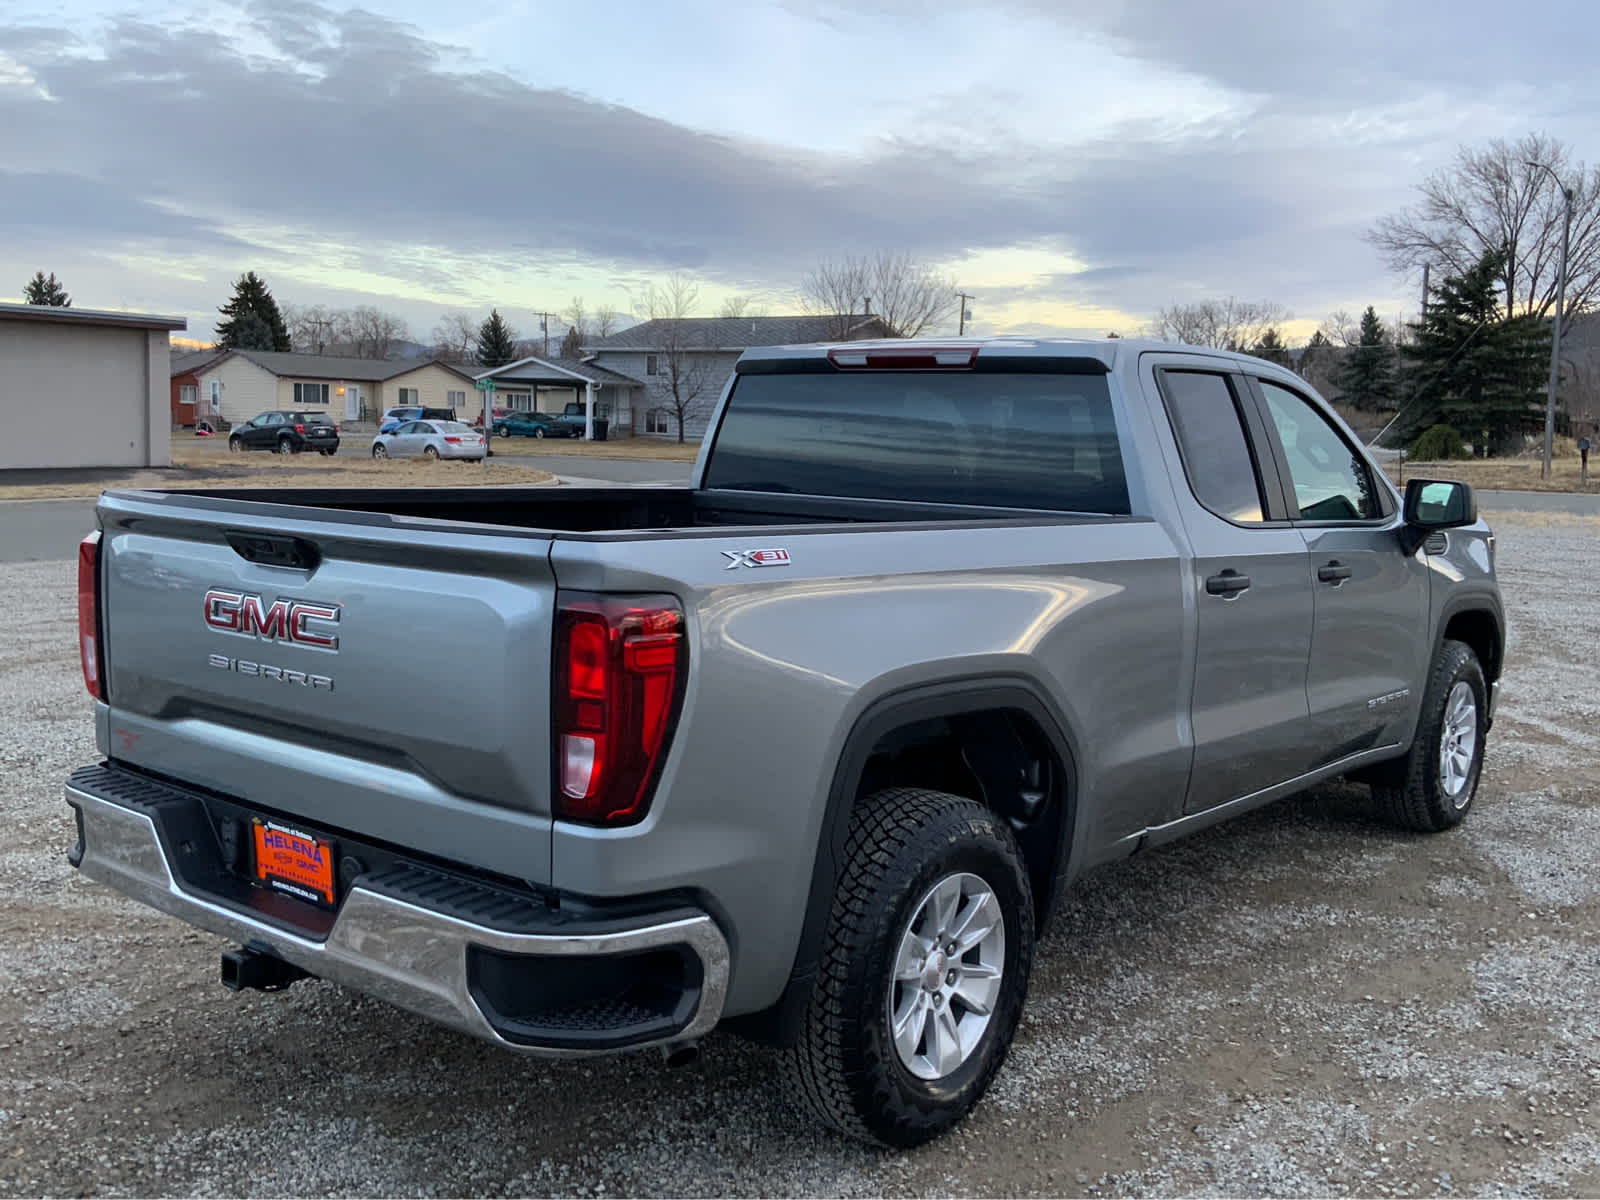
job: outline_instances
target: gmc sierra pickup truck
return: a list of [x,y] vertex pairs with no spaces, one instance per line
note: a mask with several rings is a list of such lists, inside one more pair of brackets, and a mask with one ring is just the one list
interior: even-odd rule
[[1325,403],[1295,375],[1252,357],[1137,341],[984,340],[751,349],[723,392],[687,488],[106,492],[79,557],[80,650],[102,757],[66,784],[79,835],[69,859],[88,877],[228,940],[223,983],[272,990],[309,975],[342,983],[504,1047],[556,1057],[654,1045],[679,1060],[718,1025],[777,1046],[784,1072],[821,1120],[843,1132],[903,1147],[931,1138],[963,1119],[1002,1065],[1024,1002],[1038,930],[1076,876],[1343,774],[1367,781],[1380,814],[1412,830],[1449,830],[1473,803],[1502,667],[1504,627],[1491,534],[1462,483],[1413,480],[1402,497]]

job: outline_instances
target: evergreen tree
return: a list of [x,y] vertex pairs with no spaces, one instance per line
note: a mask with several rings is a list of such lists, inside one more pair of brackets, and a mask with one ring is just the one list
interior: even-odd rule
[[480,327],[476,337],[476,356],[479,363],[487,368],[501,366],[517,360],[516,335],[495,308]]
[[230,301],[218,310],[225,319],[216,325],[217,347],[224,350],[242,349],[249,350],[290,351],[291,345],[285,321],[265,282],[251,270],[236,280]]
[[1332,344],[1320,328],[1315,331],[1302,352],[1300,363],[1300,374],[1307,376],[1324,361],[1328,358],[1332,350]]
[[582,358],[581,337],[576,326],[569,326],[569,330],[563,339],[560,349],[560,358],[577,360]]
[[52,272],[47,278],[44,272],[40,271],[26,285],[24,291],[24,302],[30,305],[58,307],[71,307],[70,296]]
[[1406,349],[1413,388],[1406,439],[1436,424],[1450,425],[1471,442],[1479,458],[1518,448],[1523,435],[1539,426],[1542,414],[1541,386],[1549,354],[1551,331],[1542,319],[1532,313],[1508,318],[1499,293],[1505,257],[1503,250],[1486,253],[1473,268],[1459,276],[1447,277],[1431,291],[1425,318],[1413,328],[1414,340]]
[[1388,331],[1370,304],[1361,317],[1357,342],[1350,350],[1337,380],[1345,402],[1359,409],[1372,411],[1392,409],[1395,405],[1396,394],[1394,349]]
[[1268,326],[1250,352],[1256,356],[1279,365],[1287,366],[1290,360],[1287,348],[1275,326]]

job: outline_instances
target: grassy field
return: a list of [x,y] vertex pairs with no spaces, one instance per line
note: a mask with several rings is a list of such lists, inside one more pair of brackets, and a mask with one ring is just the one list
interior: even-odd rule
[[1541,461],[1537,458],[1521,458],[1482,460],[1454,460],[1443,462],[1391,462],[1384,465],[1391,478],[1403,486],[1403,479],[1423,477],[1461,480],[1477,489],[1566,492],[1600,491],[1600,459],[1593,463],[1587,488],[1580,484],[1580,459],[1574,457],[1554,459],[1550,479],[1540,479]]
[[698,440],[682,443],[645,438],[600,442],[585,442],[580,440],[512,437],[494,439],[495,457],[526,455],[686,461],[694,461],[701,445]]

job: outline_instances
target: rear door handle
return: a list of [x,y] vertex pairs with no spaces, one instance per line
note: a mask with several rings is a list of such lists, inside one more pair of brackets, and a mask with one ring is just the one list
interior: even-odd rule
[[1205,581],[1205,589],[1208,594],[1230,598],[1238,595],[1250,587],[1250,578],[1228,567],[1218,574],[1208,577]]
[[1317,575],[1319,582],[1334,584],[1335,586],[1352,577],[1353,571],[1351,567],[1342,564],[1337,560],[1333,560],[1318,569]]

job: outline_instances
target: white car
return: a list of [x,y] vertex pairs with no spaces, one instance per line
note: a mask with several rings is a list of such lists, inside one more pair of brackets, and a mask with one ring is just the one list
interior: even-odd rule
[[371,454],[374,459],[426,457],[432,459],[458,459],[481,462],[488,454],[487,440],[481,432],[461,422],[440,420],[415,420],[401,424],[390,432],[377,434],[372,441]]

